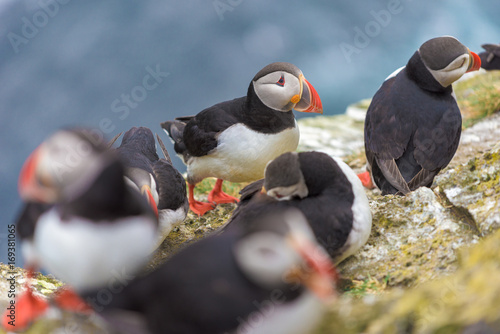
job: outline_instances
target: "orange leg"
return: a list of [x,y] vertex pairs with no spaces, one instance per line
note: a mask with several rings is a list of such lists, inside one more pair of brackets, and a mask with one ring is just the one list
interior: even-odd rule
[[240,200],[236,198],[227,194],[222,191],[222,186],[223,180],[218,178],[214,187],[210,193],[209,192],[208,198],[209,202],[212,202],[216,204],[231,203],[236,203]]
[[54,302],[59,308],[77,313],[88,314],[92,313],[92,308],[77,294],[70,288],[66,286],[58,289],[55,294],[53,298]]
[[372,181],[370,173],[367,170],[366,172],[358,174],[358,178],[360,179],[363,186],[369,189],[374,189],[375,187]]
[[193,212],[199,216],[200,216],[204,215],[207,211],[214,209],[214,205],[210,203],[201,202],[194,199],[194,187],[196,186],[188,183],[189,191],[189,199],[188,197],[190,208]]
[[11,302],[8,306],[15,305],[14,313],[7,309],[7,311],[4,315],[2,321],[3,327],[8,331],[18,331],[27,328],[29,324],[45,313],[48,308],[48,303],[43,299],[34,295],[31,286],[31,281],[34,276],[34,270],[30,267],[28,270],[26,284],[25,282],[26,291],[16,299],[14,304]]

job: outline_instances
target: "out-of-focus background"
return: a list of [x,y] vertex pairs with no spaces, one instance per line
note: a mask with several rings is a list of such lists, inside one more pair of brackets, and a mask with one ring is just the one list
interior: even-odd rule
[[[0,151],[1,155],[0,230],[0,261],[5,262],[7,225],[13,222],[21,204],[17,191],[17,177],[22,164],[31,151],[48,135],[64,126],[81,125],[95,128],[97,134],[109,138],[134,126],[147,126],[162,136],[172,154],[174,150],[159,127],[159,122],[183,115],[192,115],[215,103],[245,95],[251,79],[263,66],[275,61],[288,61],[298,66],[320,94],[326,115],[342,113],[347,105],[360,99],[372,96],[386,76],[405,63],[423,41],[437,36],[453,35],[474,51],[479,52],[483,43],[498,43],[500,27],[498,0],[451,0],[433,1],[387,0],[335,1],[198,0],[172,1],[148,0],[123,1],[71,0],[0,0]],[[173,157],[175,166],[182,171],[186,169],[178,158]],[[309,116],[295,112],[297,117]]]

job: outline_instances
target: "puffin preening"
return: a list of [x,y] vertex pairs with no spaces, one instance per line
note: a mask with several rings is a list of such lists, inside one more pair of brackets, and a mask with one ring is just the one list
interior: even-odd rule
[[125,179],[132,188],[143,194],[157,215],[159,224],[157,241],[152,245],[152,249],[156,249],[163,241],[172,229],[184,220],[189,209],[189,205],[186,194],[186,185],[183,176],[173,166],[168,153],[161,139],[157,136],[158,141],[165,158],[161,159],[157,156],[155,138],[151,130],[145,127],[133,127],[124,134],[121,144],[116,150],[125,167]]
[[478,54],[481,60],[481,67],[486,70],[500,70],[500,44],[483,44],[482,47],[485,51]]
[[[17,223],[25,265],[30,271],[41,267],[79,292],[103,286],[118,274],[135,271],[147,261],[157,234],[157,220],[151,208],[141,195],[126,184],[123,165],[116,154],[108,149],[106,143],[98,142],[90,135],[90,131],[73,129],[58,131],[42,143],[29,157],[21,170],[19,182],[19,193],[25,204]],[[20,329],[46,309],[46,304],[34,297],[29,286],[27,292],[17,303],[17,327],[10,329]],[[78,304],[70,305],[72,300],[78,301],[75,294],[64,293],[58,302],[71,307],[82,307]]]
[[[265,171],[265,179],[252,183],[241,191],[241,200],[225,230],[229,230],[240,225],[247,225],[265,215],[274,212],[285,210],[291,207],[299,209],[305,216],[319,244],[325,248],[334,262],[338,263],[359,250],[367,241],[371,231],[372,219],[368,200],[362,185],[354,172],[341,160],[319,152],[289,152],[280,156],[269,163]],[[265,194],[261,193],[261,189],[265,189]]]
[[453,37],[447,36],[430,39],[424,43],[415,53],[404,67],[387,78],[375,95],[368,109],[365,124],[365,147],[368,172],[359,175],[365,186],[370,186],[372,180],[383,194],[406,194],[422,186],[431,187],[434,178],[440,170],[448,165],[457,150],[461,133],[461,114],[454,96],[451,84],[467,72],[478,70],[482,64],[479,56],[470,50]]
[[[249,86],[246,96],[214,105],[191,117],[180,117],[173,121],[162,122],[161,126],[173,140],[175,150],[187,166],[187,179],[189,186],[189,201],[191,210],[200,215],[213,208],[213,204],[237,202],[237,199],[224,193],[221,188],[223,180],[234,182],[249,182],[262,178],[266,164],[271,160],[283,153],[296,150],[299,139],[299,131],[292,110],[305,112],[322,113],[322,105],[319,96],[314,88],[304,77],[300,69],[289,63],[277,62],[266,66],[256,74]],[[193,191],[196,184],[207,177],[214,177],[218,179],[214,188],[208,195],[209,204],[195,200]]]
[[[310,332],[322,317],[324,302],[335,296],[335,284],[338,278],[336,270],[323,248],[318,245],[303,215],[295,208],[283,212],[262,216],[259,220],[224,233],[210,236],[182,250],[148,275],[136,278],[115,294],[109,302],[96,309],[112,326],[124,333],[149,333],[153,334],[178,333],[202,334],[206,333],[299,334]],[[95,298],[97,291],[86,294],[86,298]]]

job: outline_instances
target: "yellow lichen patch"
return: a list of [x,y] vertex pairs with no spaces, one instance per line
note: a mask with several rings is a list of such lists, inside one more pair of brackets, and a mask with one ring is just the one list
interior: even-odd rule
[[344,294],[346,295],[358,297],[363,297],[367,295],[374,295],[382,293],[386,290],[388,281],[390,276],[387,276],[381,280],[375,278],[370,276],[366,279],[361,281],[362,280],[352,280],[348,286],[344,290]]

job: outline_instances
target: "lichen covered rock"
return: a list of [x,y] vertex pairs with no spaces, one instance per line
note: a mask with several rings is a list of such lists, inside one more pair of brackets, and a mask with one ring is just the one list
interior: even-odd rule
[[439,190],[449,201],[454,206],[472,223],[481,235],[485,235],[491,233],[500,227],[500,145],[497,145],[493,150],[473,158],[466,163],[449,170],[438,179],[439,183]]
[[389,286],[411,286],[454,271],[456,267],[456,252],[460,247],[477,242],[478,238],[468,225],[455,220],[449,209],[444,207],[434,192],[428,188],[420,188],[405,197],[401,196],[387,196],[373,195],[371,199],[371,205],[373,216],[373,225],[371,235],[366,245],[354,256],[341,264],[340,268],[343,275],[358,280],[364,280],[370,277],[387,281]]
[[331,306],[323,324],[315,333],[341,333],[345,334],[370,333],[432,333],[447,334],[462,333],[466,329],[475,327],[492,330],[484,333],[497,333],[500,328],[500,281],[496,278],[500,277],[500,229],[473,247],[467,248],[459,252],[456,272],[436,280],[427,282],[406,291],[399,289],[395,289],[385,294],[371,295],[360,299],[344,296]]

